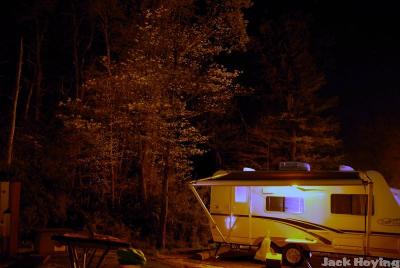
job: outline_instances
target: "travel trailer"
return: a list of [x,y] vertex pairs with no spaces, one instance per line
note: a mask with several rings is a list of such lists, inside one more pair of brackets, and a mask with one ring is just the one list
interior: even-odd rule
[[[296,167],[300,165],[282,164],[286,170],[272,171],[221,171],[208,178],[192,181],[189,185],[210,221],[212,237],[215,243],[241,246],[258,247],[260,251],[265,244],[268,252],[275,252],[280,255],[284,263],[291,266],[298,266],[308,257],[310,252],[324,252],[392,258],[400,258],[400,207],[399,203],[400,191],[389,187],[382,175],[375,171],[355,171],[346,167],[340,171],[310,171],[309,166],[304,164],[305,170],[290,170],[290,166]],[[196,187],[211,187],[210,209],[205,205],[197,191]]]

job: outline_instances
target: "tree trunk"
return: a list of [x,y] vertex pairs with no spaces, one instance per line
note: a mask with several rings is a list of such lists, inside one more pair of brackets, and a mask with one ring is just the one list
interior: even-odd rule
[[111,75],[111,47],[109,34],[108,27],[109,29],[109,24],[107,16],[105,14],[103,25],[103,30],[105,42],[106,50],[106,67],[109,75]]
[[157,245],[158,248],[164,249],[166,245],[167,233],[167,228],[168,206],[169,199],[168,195],[169,189],[168,185],[169,181],[169,159],[168,161],[169,156],[167,155],[163,172],[162,183],[161,209],[160,222],[160,232],[158,236],[158,240]]
[[40,29],[40,24],[37,18],[35,22],[36,24],[36,74],[35,83],[36,91],[35,89],[36,99],[35,116],[35,120],[39,120],[40,118],[41,95],[41,83],[43,78],[42,63],[41,53],[44,29]]
[[141,203],[144,205],[146,204],[148,196],[147,195],[147,185],[146,180],[149,179],[149,174],[150,174],[149,170],[151,169],[151,160],[149,156],[150,153],[148,151],[148,146],[145,141],[141,141],[140,151],[139,170],[139,187]]
[[23,45],[23,37],[21,37],[20,40],[19,57],[17,67],[16,83],[14,92],[13,97],[12,109],[11,114],[10,126],[10,130],[7,149],[7,157],[6,164],[9,168],[10,167],[12,162],[12,157],[14,141],[15,129],[16,125],[17,113],[17,109],[20,87],[21,77],[23,61],[23,52],[24,54]]
[[111,172],[112,188],[112,205],[113,209],[115,207],[116,193],[116,174],[115,169],[114,162],[112,159],[111,166]]
[[80,98],[80,67],[78,51],[78,46],[79,26],[78,19],[76,14],[76,10],[74,9],[72,17],[73,28],[73,32],[72,41],[73,42],[72,47],[72,51],[74,71],[74,77],[75,97],[76,99]]
[[42,75],[42,71],[40,66],[41,62],[38,62],[38,70],[37,77],[35,85],[36,85],[36,94],[35,119],[36,120],[38,121],[40,118],[41,97],[41,87]]
[[216,149],[215,152],[215,159],[218,169],[221,169],[223,165],[223,162],[222,157],[220,151]]
[[[112,205],[113,209],[115,207],[116,193],[115,195],[116,189],[116,170],[115,165],[116,161],[115,156],[116,154],[114,148],[114,141],[113,132],[114,134],[113,128],[113,124],[111,121],[110,128],[110,153],[109,157],[110,161],[111,183]],[[111,112],[111,117],[113,120],[113,112]],[[110,88],[110,85],[108,85],[108,88]],[[111,98],[110,101],[111,103]]]
[[266,151],[267,156],[267,170],[270,170],[270,157],[271,159],[270,150],[270,140],[269,138],[267,143],[266,144],[267,153]]
[[29,88],[29,90],[26,103],[24,111],[24,120],[27,120],[29,116],[29,112],[31,100],[32,99],[33,91],[35,84],[36,83],[32,82]]
[[291,132],[291,137],[290,154],[290,160],[292,161],[296,161],[297,147],[297,135],[296,130],[293,126]]
[[[89,40],[85,48],[81,54],[80,66],[79,67],[79,78],[84,81],[84,77],[83,72],[85,65],[85,58],[87,53],[91,48],[93,42],[94,34],[94,25],[91,25],[90,30],[90,35]],[[82,89],[79,84],[79,96],[82,101],[83,99],[85,94],[83,86]],[[93,24],[92,22],[91,24]]]
[[146,175],[146,170],[148,167],[143,161],[140,165],[139,170],[139,188],[140,194],[139,192],[140,200],[140,201],[142,204],[146,204],[147,200],[147,194]]

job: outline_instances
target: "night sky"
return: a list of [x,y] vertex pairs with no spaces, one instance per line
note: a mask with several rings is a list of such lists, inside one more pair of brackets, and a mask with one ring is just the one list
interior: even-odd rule
[[322,59],[328,65],[325,71],[328,82],[325,89],[333,94],[340,96],[340,115],[343,119],[346,127],[366,120],[371,116],[387,115],[388,112],[391,116],[400,115],[397,108],[400,100],[398,81],[400,54],[399,50],[400,44],[398,37],[398,13],[394,3],[386,2],[380,4],[361,1],[351,1],[344,3],[333,1],[276,1],[272,4],[261,1],[255,1],[253,8],[249,11],[248,18],[251,22],[259,17],[274,16],[293,10],[298,10],[310,15],[312,23],[311,28],[317,43],[327,42]]
[[[331,1],[331,5],[325,3],[320,16],[322,23],[335,37],[336,42],[334,49],[335,68],[327,73],[328,77],[327,89],[338,94],[340,98],[339,107],[339,117],[342,124],[342,129],[345,145],[351,153],[357,168],[369,168],[384,169],[383,164],[378,162],[383,150],[387,150],[388,145],[398,148],[399,135],[386,133],[398,128],[400,121],[399,113],[400,95],[398,79],[400,54],[398,49],[399,45],[397,20],[398,16],[394,4],[386,2],[380,4],[369,2],[355,1],[339,6]],[[399,181],[397,167],[392,165],[390,175],[393,181]],[[397,149],[397,155],[391,155],[392,159],[396,159],[394,163],[398,164],[399,157]],[[365,132],[371,133],[364,136]],[[375,140],[370,136],[375,136]]]
[[338,92],[341,97],[343,108],[341,115],[344,119],[349,118],[349,125],[356,124],[358,120],[362,122],[373,116],[381,114],[387,117],[387,112],[393,116],[398,115],[397,109],[400,97],[398,85],[399,61],[399,46],[396,10],[393,5],[385,4],[378,5],[359,1],[354,1],[342,6],[327,3],[321,4],[321,13],[317,14],[322,22],[321,26],[332,33],[336,41],[333,52],[337,67],[328,74],[329,83],[328,88],[333,92]]

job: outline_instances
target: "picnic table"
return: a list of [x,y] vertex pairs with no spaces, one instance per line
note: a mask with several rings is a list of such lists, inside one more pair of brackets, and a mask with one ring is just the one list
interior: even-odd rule
[[[57,242],[67,246],[68,254],[69,261],[72,268],[88,268],[93,264],[96,268],[100,267],[105,257],[110,250],[122,248],[130,248],[130,243],[112,236],[93,233],[65,233],[60,235],[53,235],[52,239]],[[102,252],[96,264],[93,262],[95,254],[98,250],[102,251]]]

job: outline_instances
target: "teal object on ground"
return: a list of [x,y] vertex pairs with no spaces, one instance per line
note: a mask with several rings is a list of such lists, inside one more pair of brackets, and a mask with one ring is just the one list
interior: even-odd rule
[[145,256],[143,252],[139,249],[131,248],[127,248],[129,249],[122,249],[117,251],[118,260],[120,264],[125,265],[133,264],[138,265],[145,265],[146,261],[147,261]]

